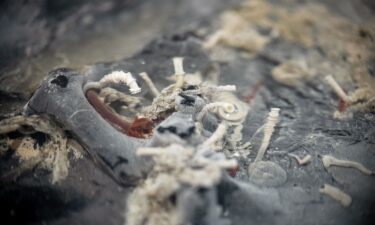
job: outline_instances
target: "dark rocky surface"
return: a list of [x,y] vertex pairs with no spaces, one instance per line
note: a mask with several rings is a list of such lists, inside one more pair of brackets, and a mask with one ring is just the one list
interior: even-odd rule
[[[310,80],[298,88],[281,85],[271,78],[271,69],[287,58],[306,54],[304,47],[282,40],[270,42],[261,53],[251,58],[243,57],[241,53],[235,52],[232,60],[219,63],[220,69],[219,84],[237,84],[239,98],[247,97],[259,81],[264,82],[251,103],[251,110],[244,126],[244,141],[253,140],[253,149],[248,159],[240,162],[240,170],[235,179],[245,183],[251,183],[246,173],[250,160],[254,159],[259,145],[259,139],[251,137],[262,126],[271,107],[281,108],[280,121],[264,159],[280,164],[288,175],[285,183],[273,188],[261,188],[234,183],[219,185],[220,200],[233,224],[370,224],[374,221],[375,203],[375,180],[373,176],[367,176],[354,169],[333,167],[324,170],[320,156],[330,154],[341,159],[348,159],[360,162],[375,171],[375,113],[356,112],[350,120],[336,120],[332,115],[337,106],[337,98],[329,87],[318,78]],[[187,57],[186,71],[208,72],[212,66],[205,51],[200,46],[202,38],[197,30],[201,27],[216,26],[214,19],[221,10],[231,7],[234,1],[166,1],[161,0],[141,3],[113,1],[111,10],[102,12],[94,3],[77,2],[75,7],[58,2],[47,10],[47,1],[25,7],[25,10],[35,11],[37,16],[30,15],[33,28],[23,25],[16,20],[14,25],[0,27],[17,31],[3,30],[13,35],[20,33],[17,38],[1,39],[2,53],[1,74],[0,113],[4,115],[21,109],[42,78],[60,62],[47,59],[56,49],[70,45],[77,50],[81,40],[92,36],[92,44],[81,44],[86,53],[75,53],[72,49],[66,51],[67,58],[73,61],[65,65],[75,68],[98,61],[108,61],[90,67],[90,74],[94,77],[114,69],[125,69],[135,73],[147,70],[159,89],[170,83],[161,77],[172,74],[171,58],[176,55]],[[123,224],[126,197],[133,188],[120,186],[86,156],[82,160],[73,161],[67,179],[59,184],[51,185],[46,171],[34,170],[20,178],[17,182],[0,186],[0,218],[10,224]],[[335,13],[342,14],[359,22],[371,12],[368,1],[348,1],[338,7],[330,1],[326,4]],[[349,194],[353,199],[352,205],[346,208],[330,198],[319,193],[319,188],[325,183],[332,184]],[[302,157],[307,154],[313,155],[312,163],[302,166],[284,153],[293,153]],[[93,15],[94,22],[84,30],[74,24],[86,15]],[[124,60],[116,60],[110,50],[120,43],[134,45],[129,48],[121,48],[114,55],[123,55],[119,58],[131,57]],[[113,46],[107,48],[100,35],[114,39]],[[140,18],[142,14],[154,18],[155,25],[150,25],[151,19]],[[24,54],[26,46],[31,46],[31,57]],[[27,38],[31,32],[36,32],[40,38]],[[95,55],[85,60],[73,60],[90,54]],[[123,23],[127,24],[129,31],[119,31]],[[2,25],[6,22],[11,14],[3,14]],[[65,33],[56,32],[63,26],[68,27]],[[43,64],[42,68],[32,67],[35,62]],[[97,51],[86,51],[97,44]],[[145,47],[146,43],[155,37],[159,37]],[[142,30],[154,26],[144,35]],[[357,10],[366,9],[362,16]],[[123,36],[123,42],[117,41],[119,36]],[[13,40],[18,40],[19,45],[12,44]],[[46,11],[54,15],[37,13]],[[11,8],[20,6],[8,3]],[[104,54],[97,54],[102,49]],[[2,9],[11,12],[9,8]]]

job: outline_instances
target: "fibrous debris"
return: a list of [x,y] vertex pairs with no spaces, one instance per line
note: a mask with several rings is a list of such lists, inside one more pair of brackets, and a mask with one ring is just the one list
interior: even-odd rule
[[[2,180],[15,179],[24,172],[30,170],[40,164],[42,168],[46,168],[52,172],[52,183],[58,182],[64,179],[68,175],[69,169],[68,151],[73,149],[68,146],[64,131],[56,124],[47,118],[34,115],[32,116],[16,116],[0,121],[0,134],[4,134],[15,131],[25,126],[30,126],[34,132],[40,132],[49,135],[50,139],[41,146],[35,144],[35,141],[29,137],[22,138],[21,142],[15,150],[21,161],[19,166],[14,170],[2,175]],[[75,158],[80,158],[80,153],[74,152]],[[10,146],[11,142],[9,142]]]
[[322,161],[325,168],[327,169],[332,166],[338,166],[343,167],[354,168],[367,175],[374,175],[375,173],[364,166],[360,163],[348,160],[341,160],[329,155],[325,155],[323,156],[322,157]]
[[305,60],[297,59],[298,60],[293,59],[285,62],[273,68],[271,74],[272,74],[272,78],[280,83],[290,86],[301,86],[302,83],[306,80],[308,80],[315,76],[314,71],[312,71],[312,69],[308,67],[307,63]]
[[[145,117],[160,118],[166,118],[155,129],[150,146],[138,148],[137,155],[152,157],[155,164],[145,181],[135,189],[127,201],[128,209],[126,216],[128,225],[149,224],[191,224],[191,215],[197,213],[197,206],[188,205],[184,203],[185,196],[190,195],[192,200],[196,198],[208,205],[204,210],[208,212],[200,216],[203,222],[205,216],[214,215],[219,224],[224,224],[221,215],[221,208],[217,203],[215,195],[202,197],[198,189],[208,189],[207,193],[215,193],[218,182],[222,179],[223,173],[226,169],[230,170],[238,167],[236,159],[226,159],[222,152],[224,147],[223,142],[228,125],[226,120],[222,119],[213,132],[207,132],[201,119],[213,109],[219,107],[225,107],[225,113],[230,114],[235,111],[234,105],[226,102],[212,102],[212,97],[219,93],[236,90],[234,86],[210,86],[200,83],[194,85],[183,79],[180,87],[176,88],[177,83],[162,90],[160,95],[154,99],[152,105],[142,112]],[[182,60],[174,58],[175,74],[183,74]],[[198,135],[196,125],[200,125],[207,136]],[[172,109],[177,112],[161,115],[167,112],[166,108]],[[219,115],[214,114],[219,119]]]
[[349,195],[337,188],[328,184],[324,184],[324,186],[318,190],[320,191],[318,192],[325,194],[329,196],[340,203],[342,205],[345,207],[347,207],[351,205],[352,199]]

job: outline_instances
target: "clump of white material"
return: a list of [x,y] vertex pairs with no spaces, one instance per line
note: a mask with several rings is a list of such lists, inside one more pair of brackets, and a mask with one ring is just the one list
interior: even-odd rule
[[99,82],[102,86],[107,85],[113,83],[122,83],[126,84],[129,88],[129,91],[133,94],[139,93],[141,90],[141,89],[136,82],[136,80],[129,71],[126,73],[122,71],[113,71],[113,72],[104,76]]
[[337,188],[333,186],[326,184],[324,184],[323,188],[321,188],[320,187],[319,192],[325,194],[329,196],[333,199],[339,202],[339,203],[345,207],[347,207],[351,205],[352,199],[349,195]]
[[354,168],[367,175],[374,175],[375,173],[367,168],[361,164],[357,162],[346,160],[341,160],[329,155],[324,155],[322,158],[323,164],[326,169],[327,169],[332,166],[338,166],[343,167]]
[[155,164],[153,169],[144,183],[137,187],[127,200],[127,204],[126,225],[152,225],[156,224],[175,225],[185,224],[179,213],[179,206],[172,203],[171,196],[176,194],[181,188],[192,187],[194,188],[199,187],[211,188],[219,182],[222,176],[223,169],[238,167],[236,160],[227,160],[224,155],[217,153],[211,146],[222,138],[227,126],[222,122],[210,138],[200,145],[196,147],[192,146],[183,146],[179,144],[171,144],[166,147],[144,147],[137,150],[137,155],[153,157]]

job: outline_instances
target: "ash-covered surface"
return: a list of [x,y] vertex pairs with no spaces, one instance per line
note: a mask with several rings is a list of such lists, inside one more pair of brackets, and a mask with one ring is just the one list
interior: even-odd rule
[[[375,179],[351,168],[331,167],[325,170],[320,156],[329,154],[341,159],[352,160],[361,163],[371,170],[375,171],[375,112],[355,112],[352,118],[341,120],[333,118],[333,112],[337,109],[338,99],[329,86],[319,77],[312,78],[296,88],[280,84],[272,79],[272,69],[290,58],[304,56],[308,52],[306,47],[277,38],[266,45],[264,49],[249,58],[243,51],[230,49],[220,59],[219,65],[220,69],[219,84],[237,84],[239,98],[249,99],[249,94],[262,82],[258,90],[249,103],[251,108],[243,130],[243,141],[252,141],[252,149],[247,159],[240,160],[240,170],[235,178],[245,183],[252,183],[247,174],[249,163],[255,158],[261,139],[254,134],[264,123],[270,108],[277,107],[281,109],[280,120],[264,158],[279,165],[287,174],[286,182],[271,188],[251,186],[229,187],[224,183],[219,186],[219,193],[226,193],[219,196],[219,203],[225,206],[226,216],[231,219],[233,224],[368,224],[374,221],[375,203]],[[1,186],[0,194],[1,210],[1,220],[5,220],[7,224],[124,224],[125,199],[132,189],[121,187],[105,174],[85,155],[82,160],[72,161],[68,177],[59,184],[52,185],[49,181],[49,174],[42,170],[32,170],[13,183]],[[207,34],[202,35],[198,32],[199,28],[208,26],[208,30],[215,30],[210,26],[219,26],[214,21],[217,17],[216,13],[230,6],[224,1],[187,1],[180,4],[173,16],[174,21],[158,31],[169,33],[177,27],[176,34],[155,40],[132,58],[120,61],[97,64],[91,69],[104,72],[117,68],[125,68],[136,72],[147,71],[160,89],[169,83],[163,78],[172,74],[172,64],[166,60],[176,56],[183,56],[194,59],[187,63],[186,70],[206,72],[214,62],[209,60],[210,52],[203,49],[200,45]],[[14,87],[1,94],[1,114],[5,114],[19,110],[26,101],[31,88],[24,83],[20,86],[4,71],[0,77],[9,77],[1,81],[2,87]],[[319,188],[326,183],[337,187],[352,197],[352,204],[347,208],[325,195],[319,193]],[[336,10],[329,4],[332,14],[342,14],[357,22],[369,14],[360,15],[356,10],[347,10],[347,5],[372,11],[365,1],[351,2]],[[299,166],[295,159],[286,154],[291,153],[302,157],[310,153],[313,162]],[[140,6],[143,13],[155,14],[157,3],[145,3]],[[33,78],[33,74],[18,73],[24,80],[35,80],[38,84],[43,73]],[[37,54],[45,45],[32,43]],[[4,155],[0,160],[8,160],[10,156]],[[171,6],[159,5],[166,11]],[[349,87],[354,86],[351,80],[346,82]],[[76,38],[85,37],[77,31]],[[105,59],[99,61],[111,61]]]

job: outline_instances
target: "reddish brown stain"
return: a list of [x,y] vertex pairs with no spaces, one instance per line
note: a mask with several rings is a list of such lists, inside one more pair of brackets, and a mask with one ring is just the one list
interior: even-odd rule
[[239,167],[237,166],[233,168],[231,168],[227,170],[229,174],[231,177],[235,177],[239,169]]
[[344,100],[340,99],[339,101],[338,108],[339,112],[344,112],[346,109],[347,108],[347,104]]
[[255,97],[260,88],[262,87],[264,83],[263,80],[259,80],[252,89],[252,90],[249,95],[243,97],[243,100],[247,103],[251,103],[251,102]]
[[146,118],[135,118],[130,128],[127,132],[128,135],[131,136],[140,138],[144,138],[152,134],[152,131],[154,127],[154,123],[150,120]]

